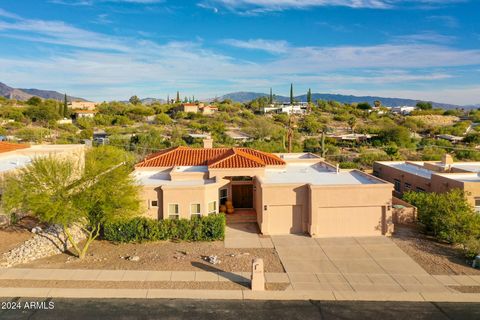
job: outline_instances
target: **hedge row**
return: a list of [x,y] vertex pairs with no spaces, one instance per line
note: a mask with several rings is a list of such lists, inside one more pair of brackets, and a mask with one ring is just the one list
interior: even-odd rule
[[169,240],[198,241],[203,241],[224,240],[226,219],[224,214],[203,216],[199,218],[172,220],[168,219],[162,220],[154,220],[142,217],[138,217],[127,220],[118,220],[106,223],[103,228],[103,235],[104,239],[114,242],[120,243]]

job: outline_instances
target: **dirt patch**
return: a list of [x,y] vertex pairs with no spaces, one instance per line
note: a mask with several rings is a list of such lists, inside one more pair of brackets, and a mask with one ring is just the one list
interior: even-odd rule
[[22,219],[16,224],[11,226],[0,228],[0,255],[7,252],[22,244],[33,237],[33,235],[30,231],[32,228],[40,225],[34,218],[26,217]]
[[480,270],[472,268],[469,261],[466,261],[460,248],[445,243],[441,243],[430,237],[423,234],[417,229],[413,227],[401,226],[395,225],[395,233],[392,238],[395,244],[399,247],[424,269],[430,274],[435,275],[480,275]]
[[449,286],[449,288],[451,288],[459,292],[464,293],[480,293],[480,286]]
[[[103,289],[183,289],[216,290],[244,290],[249,289],[249,283],[219,282],[122,282],[84,281],[67,281],[23,280],[2,280],[2,287],[15,287],[38,288],[80,288]],[[272,291],[283,291],[290,285],[286,283],[266,283],[266,289]]]
[[[37,268],[86,269],[133,270],[194,271],[208,270],[206,271],[246,272],[251,271],[252,258],[263,258],[266,272],[285,272],[275,249],[226,249],[222,241],[210,242],[179,242],[179,243],[164,241],[135,244],[115,244],[105,241],[95,241],[91,246],[86,258],[81,261],[67,253],[37,260],[31,263],[20,265],[16,267]],[[207,263],[203,258],[215,254],[221,262],[215,265]],[[140,261],[129,261],[126,257],[133,257],[138,256]]]

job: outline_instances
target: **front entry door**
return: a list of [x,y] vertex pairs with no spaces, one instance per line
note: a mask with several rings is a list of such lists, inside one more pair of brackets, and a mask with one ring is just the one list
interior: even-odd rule
[[232,185],[232,194],[233,206],[236,208],[253,208],[253,185]]

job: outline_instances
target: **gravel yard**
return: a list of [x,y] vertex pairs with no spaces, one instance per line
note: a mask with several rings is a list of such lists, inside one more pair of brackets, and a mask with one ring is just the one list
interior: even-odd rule
[[436,240],[423,234],[414,228],[403,226],[396,226],[395,233],[392,238],[395,244],[399,247],[431,275],[480,275],[480,269],[475,269],[471,267],[463,257],[461,249],[445,243],[436,242]]
[[37,226],[37,222],[30,218],[23,218],[17,225],[13,226],[9,226],[4,228],[0,228],[0,255],[20,245],[27,240],[33,237],[33,235],[30,231],[33,227]]
[[[95,241],[91,246],[86,258],[80,260],[68,254],[62,254],[38,260],[27,264],[20,265],[16,267],[41,268],[95,269],[125,270],[201,271],[203,269],[209,270],[213,268],[219,271],[234,272],[242,272],[251,271],[252,258],[263,258],[265,266],[265,272],[285,272],[275,249],[226,249],[222,241],[210,242],[174,242],[164,241],[135,244],[115,244],[105,241]],[[221,263],[213,265],[207,262],[203,258],[216,254]],[[139,261],[130,261],[127,257],[139,257]]]

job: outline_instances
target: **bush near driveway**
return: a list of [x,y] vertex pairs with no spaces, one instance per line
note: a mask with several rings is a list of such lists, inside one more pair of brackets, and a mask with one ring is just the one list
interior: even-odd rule
[[461,244],[467,257],[472,258],[479,254],[480,244],[480,214],[466,201],[465,194],[461,189],[455,189],[445,193],[408,192],[404,194],[403,199],[418,208],[418,217],[419,221],[427,231],[440,240],[456,244]]
[[114,242],[120,243],[143,242],[147,241],[170,240],[197,241],[205,241],[224,240],[225,232],[226,219],[224,214],[217,214],[204,216],[198,218],[173,220],[169,219],[161,220],[155,220],[143,217],[138,217],[131,219],[122,219],[106,223],[103,228],[103,235],[104,239]]

